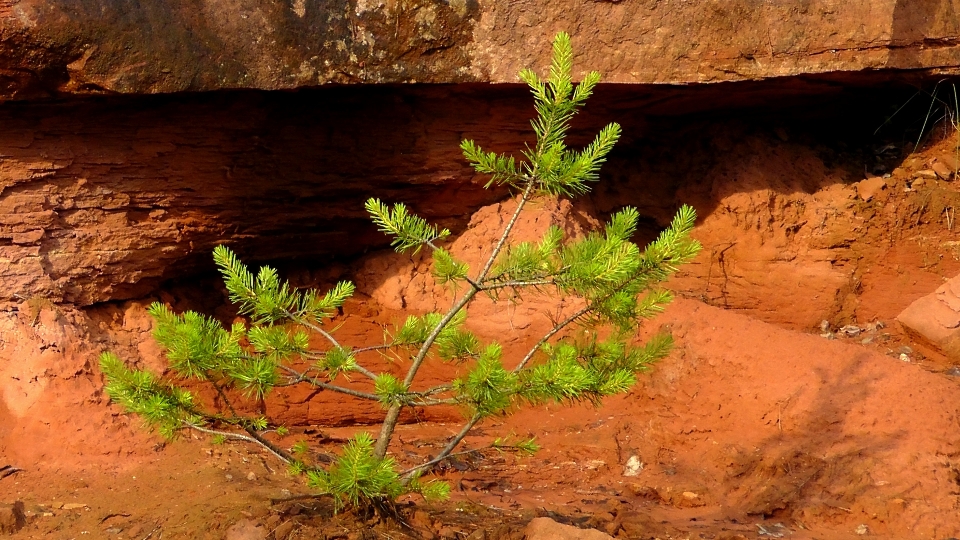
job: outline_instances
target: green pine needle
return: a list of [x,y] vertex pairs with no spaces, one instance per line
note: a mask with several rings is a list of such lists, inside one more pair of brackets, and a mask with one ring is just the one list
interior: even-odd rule
[[415,253],[424,245],[430,244],[435,241],[449,236],[450,231],[446,229],[438,229],[437,226],[428,224],[424,219],[409,213],[405,205],[401,203],[394,204],[392,209],[378,199],[372,197],[366,201],[365,207],[371,218],[381,231],[395,238],[390,244],[400,253],[413,248]]
[[395,404],[400,404],[405,403],[407,399],[407,388],[394,376],[388,373],[382,373],[377,376],[374,382],[375,388],[374,392],[379,398],[381,404],[385,409]]
[[395,461],[391,458],[378,459],[373,452],[373,439],[367,432],[359,432],[344,447],[342,455],[325,471],[313,470],[307,472],[308,484],[319,491],[333,495],[340,509],[347,504],[354,506],[378,500],[392,500],[407,491],[395,469]]

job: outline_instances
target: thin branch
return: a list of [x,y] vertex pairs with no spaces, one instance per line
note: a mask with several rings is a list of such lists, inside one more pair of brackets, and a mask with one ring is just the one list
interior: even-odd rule
[[381,399],[377,395],[359,391],[348,388],[330,384],[309,376],[305,373],[301,373],[287,366],[280,366],[280,368],[295,376],[296,382],[306,382],[323,389],[341,393],[364,399],[378,401]]
[[333,336],[318,325],[312,323],[301,317],[296,316],[289,311],[284,311],[292,320],[298,324],[305,326],[318,333],[328,340],[334,347],[342,348],[340,344]]
[[479,284],[485,280],[497,257],[502,250],[512,230],[518,219],[525,204],[530,198],[533,192],[534,179],[529,179],[515,211],[504,230],[504,231],[486,263],[476,280]]
[[424,397],[447,391],[451,390],[453,387],[449,384],[443,384],[423,391],[411,393],[419,397]]
[[427,469],[441,462],[446,459],[463,455],[475,454],[476,453],[493,448],[493,445],[489,445],[481,448],[465,450],[451,453],[440,459],[435,458],[423,464],[402,471],[399,476],[403,478],[408,475],[414,475],[419,471]]
[[369,346],[351,350],[354,355],[366,352],[378,350],[385,350],[394,347],[394,344],[385,344],[381,345]]
[[491,285],[482,285],[480,290],[487,291],[511,287],[525,287],[530,286],[553,285],[557,285],[556,280],[547,280],[536,280],[526,281],[514,280],[496,283]]
[[581,309],[557,325],[542,337],[529,351],[521,361],[514,369],[514,374],[523,369],[527,363],[531,360],[538,350],[551,338],[558,333],[564,328],[593,309],[595,305],[591,304]]
[[209,371],[205,370],[203,373],[205,378],[210,382],[215,389],[217,393],[233,416],[234,418],[238,419],[240,417],[234,408],[231,402],[222,388],[210,375]]
[[350,371],[356,371],[364,375],[372,380],[376,380],[377,376],[372,372],[366,368],[357,363],[354,363],[354,368]]
[[464,426],[461,430],[434,459],[408,470],[401,474],[401,477],[407,479],[418,471],[427,469],[449,457],[451,453],[456,447],[465,437],[469,432],[482,418],[480,414],[475,414]]
[[189,422],[185,422],[186,426],[195,430],[209,434],[215,435],[261,445],[282,461],[286,463],[292,462],[293,458],[271,443],[258,436],[251,436],[206,428]]
[[[559,268],[552,272],[546,273],[535,277],[529,278],[531,280],[538,279],[536,280],[552,278],[555,283],[557,277],[562,275],[566,272],[571,269],[571,265],[567,264]],[[484,283],[492,283],[496,284],[499,280],[503,279],[505,275],[509,275],[509,271],[504,271],[492,276],[487,276]]]
[[414,406],[425,406],[448,405],[452,405],[457,404],[461,402],[458,398],[445,398],[443,399],[430,399],[415,401],[410,401],[410,404]]

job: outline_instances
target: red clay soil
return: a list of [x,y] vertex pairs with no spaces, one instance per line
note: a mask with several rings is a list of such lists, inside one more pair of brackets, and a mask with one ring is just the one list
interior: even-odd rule
[[[771,187],[769,177],[729,194],[710,184],[688,195],[703,211],[696,235],[707,245],[699,260],[673,283],[682,296],[641,333],[670,328],[677,348],[627,395],[608,400],[603,407],[557,406],[527,410],[485,423],[465,440],[465,448],[479,448],[499,435],[535,436],[543,449],[531,458],[485,451],[459,456],[438,473],[453,486],[450,502],[402,508],[410,529],[345,513],[334,516],[329,500],[294,498],[309,491],[268,455],[240,444],[215,445],[192,436],[167,444],[139,429],[139,423],[105,402],[95,353],[107,347],[142,365],[162,369],[142,301],[79,310],[28,302],[0,318],[4,354],[21,360],[0,369],[5,407],[0,407],[0,461],[23,470],[0,480],[0,502],[24,501],[30,519],[15,538],[224,538],[229,528],[260,531],[244,538],[522,538],[525,523],[539,514],[623,538],[870,538],[944,539],[960,535],[960,381],[947,371],[951,361],[909,342],[893,320],[902,308],[960,270],[952,221],[945,220],[958,196],[957,185],[924,176],[934,157],[948,153],[950,140],[906,159],[871,197],[864,184],[844,184],[824,172],[813,186],[794,191]],[[339,320],[344,341],[379,341],[383,325],[413,311],[433,309],[435,291],[421,260],[380,252],[347,267],[307,275],[300,280],[328,283],[343,274],[355,277],[362,293]],[[300,393],[277,393],[268,406],[294,429],[281,445],[305,438],[327,453],[358,429],[376,430],[377,408],[321,394],[307,404]],[[486,337],[516,336],[504,343],[509,354],[537,341],[544,304],[532,302],[512,306],[477,305],[471,313],[477,332]],[[459,427],[457,411],[417,411],[399,430],[391,454],[407,466],[434,454]],[[549,223],[561,223],[572,235],[597,220],[595,207],[547,201],[522,218],[520,236],[533,236]],[[456,253],[475,261],[512,202],[482,208],[452,246]],[[159,296],[179,309],[192,289],[171,289]],[[801,152],[778,157],[795,169],[810,161]],[[856,324],[862,333],[846,338],[836,331],[843,324]],[[831,335],[821,337],[820,319],[827,319]],[[738,247],[723,248],[722,238],[735,238]],[[439,368],[426,378],[445,375]]]

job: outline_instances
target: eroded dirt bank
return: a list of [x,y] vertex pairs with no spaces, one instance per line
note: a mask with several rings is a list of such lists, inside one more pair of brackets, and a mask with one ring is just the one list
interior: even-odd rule
[[[525,460],[493,455],[458,462],[443,474],[455,487],[453,502],[419,516],[418,530],[455,539],[483,529],[488,538],[511,537],[538,511],[624,538],[750,538],[781,523],[796,538],[910,537],[940,539],[957,536],[960,390],[947,359],[908,341],[893,319],[905,306],[960,271],[953,212],[960,202],[956,179],[937,177],[935,162],[956,170],[956,137],[940,128],[913,151],[929,102],[921,98],[883,124],[914,92],[904,85],[818,79],[697,90],[603,87],[578,125],[586,134],[611,119],[623,123],[626,134],[592,195],[580,202],[542,201],[523,217],[519,236],[532,236],[553,222],[574,234],[622,205],[637,205],[646,222],[637,240],[650,239],[682,201],[695,205],[700,215],[696,234],[706,249],[672,284],[682,299],[644,331],[671,326],[679,346],[630,394],[601,409],[549,408],[491,422],[467,442],[472,445],[509,432],[539,435],[545,451]],[[368,194],[410,202],[416,210],[455,229],[452,250],[476,259],[513,203],[502,193],[485,193],[459,159],[457,142],[467,136],[494,150],[516,149],[528,138],[529,98],[517,87],[440,87],[425,89],[328,90],[284,95],[232,94],[5,105],[3,203],[19,221],[6,226],[5,312],[0,313],[0,457],[25,471],[0,480],[1,499],[23,499],[33,515],[20,537],[107,535],[221,538],[235,522],[245,518],[276,538],[292,538],[346,535],[363,525],[327,518],[328,507],[273,505],[266,499],[304,491],[267,458],[238,446],[189,441],[164,446],[104,401],[95,355],[107,348],[153,369],[164,369],[143,307],[153,299],[233,317],[210,270],[209,249],[224,239],[255,260],[276,262],[296,283],[325,285],[345,276],[357,280],[361,295],[345,309],[343,336],[378,341],[382,327],[408,311],[434,310],[436,292],[422,260],[385,251],[358,211]],[[312,400],[279,391],[269,405],[323,450],[377,417],[380,411],[320,394]],[[480,305],[475,329],[489,337],[515,332],[507,347],[527,347],[544,321],[539,304]],[[394,454],[410,463],[431,452],[455,429],[456,410],[411,415]],[[824,319],[832,330],[853,323],[864,333],[834,340],[819,336]],[[622,476],[633,455],[645,466],[636,476]]]

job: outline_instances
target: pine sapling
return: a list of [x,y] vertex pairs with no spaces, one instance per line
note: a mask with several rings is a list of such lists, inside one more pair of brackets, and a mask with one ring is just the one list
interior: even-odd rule
[[[559,227],[550,227],[538,242],[511,242],[511,234],[526,204],[538,197],[575,197],[587,193],[620,135],[620,126],[611,122],[581,151],[568,148],[565,142],[571,118],[586,101],[601,78],[598,72],[588,73],[579,84],[572,83],[572,51],[568,34],[559,33],[553,42],[553,61],[546,80],[526,69],[519,76],[532,90],[537,116],[530,122],[537,140],[517,157],[484,151],[470,139],[460,145],[465,157],[477,172],[489,175],[488,187],[508,187],[518,204],[478,271],[458,259],[444,245],[450,233],[411,213],[406,206],[368,199],[365,210],[398,252],[429,250],[435,282],[450,286],[450,306],[446,311],[408,316],[376,344],[341,343],[330,320],[354,292],[354,284],[344,281],[325,292],[294,288],[272,268],[264,266],[254,275],[227,246],[216,247],[213,254],[232,301],[247,321],[227,328],[214,318],[190,311],[179,315],[157,302],[148,309],[156,322],[154,337],[166,353],[173,377],[162,378],[145,371],[130,369],[111,352],[100,357],[109,396],[168,438],[190,429],[214,435],[218,440],[236,439],[260,445],[287,464],[291,473],[304,475],[312,489],[332,495],[339,505],[382,508],[404,493],[419,493],[429,498],[445,498],[450,487],[438,480],[422,481],[422,476],[450,457],[478,422],[523,407],[552,402],[599,404],[604,397],[626,392],[650,365],[670,352],[672,339],[663,333],[638,346],[632,342],[640,322],[662,311],[672,296],[660,285],[701,249],[690,236],[696,217],[693,208],[682,206],[667,229],[643,250],[632,242],[640,214],[630,206],[614,214],[604,228],[577,239],[566,238]],[[310,460],[306,443],[280,444],[286,430],[274,418],[243,413],[236,400],[250,401],[265,413],[265,398],[277,386],[303,385],[342,394],[344,399],[377,401],[386,412],[377,439],[362,431],[344,445],[340,456],[327,465]],[[484,340],[469,330],[467,310],[480,293],[496,301],[510,302],[522,295],[545,297],[558,302],[574,299],[579,308],[556,321],[523,356],[506,358],[502,344]],[[464,425],[436,456],[402,471],[388,453],[399,417],[404,408],[455,405],[465,412]],[[431,387],[418,383],[417,375],[425,362],[452,360],[467,366],[465,376]],[[366,368],[364,360],[386,352],[395,357],[406,371],[402,378]],[[213,387],[219,406],[213,408],[176,384],[177,379],[194,379]],[[490,447],[533,453],[537,447],[533,440],[496,439]],[[321,336],[327,346],[318,350],[311,347],[311,334]],[[587,337],[569,338],[571,326],[584,329]]]

